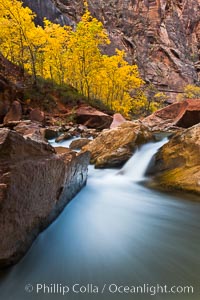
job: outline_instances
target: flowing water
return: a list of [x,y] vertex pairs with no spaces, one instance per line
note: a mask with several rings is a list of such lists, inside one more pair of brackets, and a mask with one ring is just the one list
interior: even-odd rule
[[[152,156],[165,141],[150,143],[140,148],[121,170],[108,169],[102,170],[96,170],[90,165],[87,186],[69,203],[59,218],[40,235],[24,258],[6,274],[1,277],[0,292],[0,300],[15,300],[38,299],[43,300],[78,299],[98,299],[105,300],[126,299],[187,300],[200,300],[200,203],[193,201],[186,195],[177,196],[148,189],[141,184],[144,179],[144,173]],[[173,286],[179,287],[179,293],[164,293],[161,287],[167,285],[168,290]],[[194,293],[180,293],[182,287],[191,285],[194,289]],[[143,293],[133,294],[133,286],[141,286]],[[64,295],[60,294],[62,285],[69,287],[70,291]],[[37,284],[43,284],[42,289],[46,283],[46,290],[36,290]],[[78,285],[86,286],[86,293],[83,287],[80,293]],[[75,291],[71,290],[75,283]],[[48,294],[47,285],[50,289]]]

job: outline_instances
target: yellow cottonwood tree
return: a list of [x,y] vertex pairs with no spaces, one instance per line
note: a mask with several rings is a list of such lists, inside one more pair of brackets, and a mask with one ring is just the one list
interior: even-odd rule
[[106,104],[114,110],[122,113],[127,115],[131,109],[133,105],[133,99],[130,95],[131,89],[138,89],[143,83],[142,79],[139,76],[138,69],[136,65],[129,65],[127,61],[124,59],[125,55],[124,51],[116,50],[116,55],[110,56],[103,55],[103,67],[98,75],[99,77],[97,82],[99,86],[96,89],[97,94],[94,96],[97,98],[103,99]]
[[101,47],[110,43],[108,36],[101,22],[92,17],[88,9],[87,3],[85,3],[85,12],[74,31],[70,27],[54,24],[47,20],[44,20],[44,28],[34,24],[34,13],[28,8],[23,6],[21,1],[15,0],[0,0],[0,51],[9,59],[31,73],[35,84],[38,75],[53,80],[60,84],[66,83],[71,85],[88,98],[91,102],[96,99],[100,100],[106,105],[112,109],[127,115],[131,112],[138,111],[146,105],[146,99],[140,88],[143,82],[139,76],[138,70],[136,65],[129,65],[125,59],[125,55],[124,51],[116,50],[116,54],[112,56],[102,55]]
[[54,24],[46,19],[44,21],[44,33],[46,37],[46,43],[43,49],[44,68],[43,73],[43,77],[50,78],[60,84],[63,84],[66,77],[66,64],[67,58],[67,44],[69,41],[69,35],[72,31],[71,27],[65,26],[63,27],[58,24]]
[[36,81],[36,77],[37,75],[36,71],[37,55],[39,48],[43,46],[43,42],[40,37],[42,30],[36,27],[33,21],[35,16],[31,10],[27,7],[23,7],[22,2],[15,0],[0,0],[0,25],[1,29],[0,38],[0,51],[9,59],[14,63],[18,64],[24,69],[30,70],[33,76],[34,82]]
[[102,55],[100,50],[100,46],[111,43],[110,42],[101,22],[91,16],[91,15],[87,8],[85,13],[82,17],[81,21],[79,22],[75,31],[71,31],[70,39],[67,45],[67,63],[66,61],[67,75],[68,73],[66,80],[83,94],[87,96],[88,99],[90,99],[92,94],[92,84],[95,79],[95,77],[99,70],[102,66]]

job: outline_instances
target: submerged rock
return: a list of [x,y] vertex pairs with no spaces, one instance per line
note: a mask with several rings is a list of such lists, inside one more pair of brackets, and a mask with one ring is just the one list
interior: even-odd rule
[[86,183],[87,175],[87,169],[89,161],[89,152],[78,154],[72,151],[66,151],[56,154],[54,148],[44,142],[38,142],[29,138],[25,139],[22,135],[8,129],[1,129],[0,132],[0,237],[1,241],[0,246],[0,267],[4,267],[15,263],[23,256],[39,233],[54,220],[64,207]]
[[104,130],[99,136],[81,149],[84,151],[91,151],[91,163],[95,164],[95,167],[99,168],[112,167],[118,167],[123,165],[132,155],[135,148],[139,145],[151,139],[152,135],[145,126],[138,122],[126,122],[115,128],[108,130]]
[[170,141],[162,147],[155,157],[154,165],[148,173],[154,175],[153,185],[160,186],[166,189],[177,190],[181,190],[188,191],[196,193],[200,195],[200,123],[188,129],[186,129],[182,132],[178,133],[173,137],[172,137]]

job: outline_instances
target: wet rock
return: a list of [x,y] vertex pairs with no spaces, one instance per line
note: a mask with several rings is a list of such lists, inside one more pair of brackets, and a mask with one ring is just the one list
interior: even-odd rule
[[95,129],[88,129],[82,132],[80,133],[82,134],[80,134],[82,138],[92,138],[90,137],[95,138],[99,135],[100,131],[98,131]]
[[82,151],[91,151],[91,163],[95,164],[95,167],[99,168],[112,167],[118,167],[123,165],[132,155],[137,146],[152,139],[152,136],[147,127],[143,126],[140,122],[126,122],[115,128],[109,130],[105,130],[97,136],[98,137],[82,148]]
[[153,185],[162,187],[165,189],[176,190],[180,190],[192,192],[196,193],[200,195],[200,123],[194,126],[179,133],[172,137],[170,141],[162,147],[155,157],[154,164],[148,172],[150,174],[154,176]]
[[21,105],[18,101],[14,101],[11,106],[8,112],[4,118],[4,124],[6,124],[13,121],[20,121],[22,117],[22,109]]
[[47,144],[34,141],[28,138],[26,139],[21,135],[16,132],[5,129],[0,129],[0,237],[1,241],[0,246],[0,267],[4,267],[16,263],[25,253],[41,230],[50,224],[62,210],[67,203],[71,200],[86,182],[87,174],[87,168],[89,161],[89,153],[78,154],[72,151],[56,154],[54,148]]
[[67,133],[62,134],[58,137],[56,138],[55,142],[59,143],[60,142],[68,140],[72,138],[72,134],[67,132]]
[[93,128],[101,130],[102,129],[109,128],[112,122],[112,117],[108,115],[89,106],[80,106],[76,111],[76,119],[77,123],[82,124],[88,127],[89,128]]
[[178,127],[188,128],[200,122],[200,99],[191,99],[183,101],[174,103],[162,109],[157,111],[151,115],[143,119],[143,123],[147,126],[153,130],[167,131],[174,128],[175,129]]
[[83,139],[80,139],[72,141],[69,147],[71,148],[69,149],[79,150],[84,146],[85,146],[91,142],[91,140],[85,138],[81,138]]
[[62,128],[58,126],[51,126],[44,128],[43,134],[46,139],[48,140],[56,138],[59,136],[62,130]]

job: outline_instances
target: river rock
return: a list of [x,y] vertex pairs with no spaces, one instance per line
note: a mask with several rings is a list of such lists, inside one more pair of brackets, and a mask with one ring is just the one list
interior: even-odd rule
[[85,185],[87,176],[87,168],[89,161],[89,153],[84,153],[78,154],[72,151],[59,154],[56,154],[54,148],[48,144],[34,141],[29,138],[25,139],[22,135],[8,129],[1,129],[0,132],[0,241],[0,267],[4,267],[15,263],[23,256],[39,233],[42,230],[54,220],[64,207],[81,188]]
[[46,127],[42,130],[44,138],[46,138],[48,140],[53,139],[58,137],[62,130],[63,129],[59,126],[49,126],[47,127]]
[[59,143],[60,142],[68,140],[72,138],[72,134],[68,132],[67,132],[63,134],[62,134],[58,137],[56,138],[55,142]]
[[69,147],[72,149],[76,150],[80,150],[83,146],[85,146],[91,142],[91,140],[84,138],[80,139],[79,139],[72,141]]
[[153,130],[166,131],[177,127],[188,128],[200,122],[200,99],[188,99],[188,100],[177,102],[157,111],[151,115],[143,119],[143,123],[147,126]]
[[91,151],[91,163],[95,164],[95,167],[99,168],[112,167],[118,167],[123,165],[132,155],[136,147],[141,144],[151,139],[152,135],[151,134],[146,127],[139,122],[128,122],[128,121],[115,128],[108,130],[104,130],[98,137],[82,148],[82,151]]
[[178,133],[166,144],[162,147],[155,157],[155,161],[153,167],[152,166],[148,173],[154,174],[154,179],[153,184],[160,186],[166,189],[177,190],[181,190],[188,191],[196,193],[200,195],[200,123],[188,129],[186,129],[182,132]]
[[82,124],[90,128],[93,128],[101,130],[107,128],[109,128],[112,122],[112,117],[100,111],[99,111],[92,107],[88,106],[80,106],[76,111],[76,119],[77,123]]
[[22,117],[22,109],[21,105],[18,101],[14,101],[11,106],[8,112],[4,118],[4,124],[6,124],[13,121],[20,121]]

